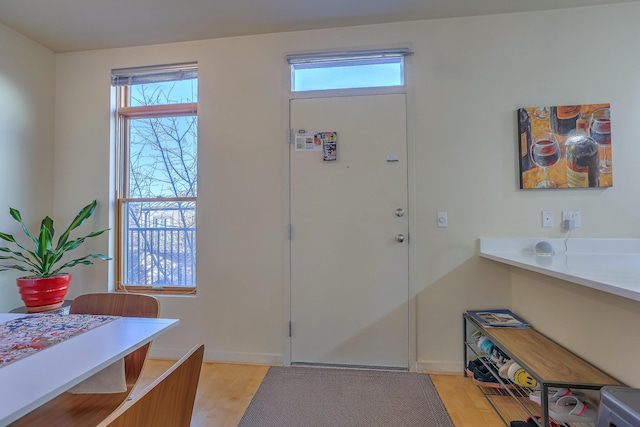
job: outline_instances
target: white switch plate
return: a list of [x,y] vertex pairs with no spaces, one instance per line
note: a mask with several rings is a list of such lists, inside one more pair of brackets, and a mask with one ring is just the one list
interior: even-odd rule
[[441,228],[445,228],[448,227],[448,219],[447,212],[438,212],[437,215],[437,227]]
[[553,225],[553,211],[542,211],[542,226],[545,227],[552,227]]
[[572,219],[576,228],[581,227],[581,218],[580,211],[562,211],[562,216],[563,224],[565,220],[570,220]]

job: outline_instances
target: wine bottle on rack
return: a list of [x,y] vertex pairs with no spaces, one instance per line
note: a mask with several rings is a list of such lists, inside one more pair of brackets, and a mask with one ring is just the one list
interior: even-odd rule
[[567,178],[569,187],[599,187],[599,155],[597,142],[587,134],[587,122],[583,119],[577,120],[576,129],[570,132],[566,140]]
[[550,107],[549,125],[553,132],[559,135],[568,135],[571,131],[576,129],[577,120],[580,119],[581,107],[580,105],[570,105],[568,106],[554,106]]
[[518,125],[520,145],[519,150],[520,150],[521,166],[521,172],[525,172],[533,167],[531,155],[532,133],[531,117],[525,108],[520,108],[518,111],[519,120]]

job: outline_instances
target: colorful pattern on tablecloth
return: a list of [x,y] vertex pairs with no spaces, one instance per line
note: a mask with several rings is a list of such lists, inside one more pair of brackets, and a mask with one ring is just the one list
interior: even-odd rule
[[0,368],[8,364],[28,356],[38,351],[109,322],[118,317],[112,316],[77,314],[35,314],[0,323]]

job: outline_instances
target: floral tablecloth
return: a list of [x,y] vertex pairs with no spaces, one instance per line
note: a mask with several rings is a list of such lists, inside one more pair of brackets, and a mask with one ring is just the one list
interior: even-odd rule
[[8,364],[30,355],[38,351],[109,322],[115,320],[117,316],[112,316],[77,314],[35,314],[8,321],[0,324],[0,368]]

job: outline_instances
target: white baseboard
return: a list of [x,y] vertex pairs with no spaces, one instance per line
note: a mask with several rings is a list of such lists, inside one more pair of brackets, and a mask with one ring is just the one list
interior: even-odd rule
[[[254,364],[283,365],[284,356],[280,354],[245,353],[241,352],[225,352],[207,351],[205,346],[204,361],[220,362]],[[186,354],[190,349],[157,348],[152,346],[148,357],[158,359],[166,359],[177,360]]]
[[423,361],[417,361],[416,366],[418,372],[446,373],[452,373],[459,374],[463,372],[463,367],[461,362]]

